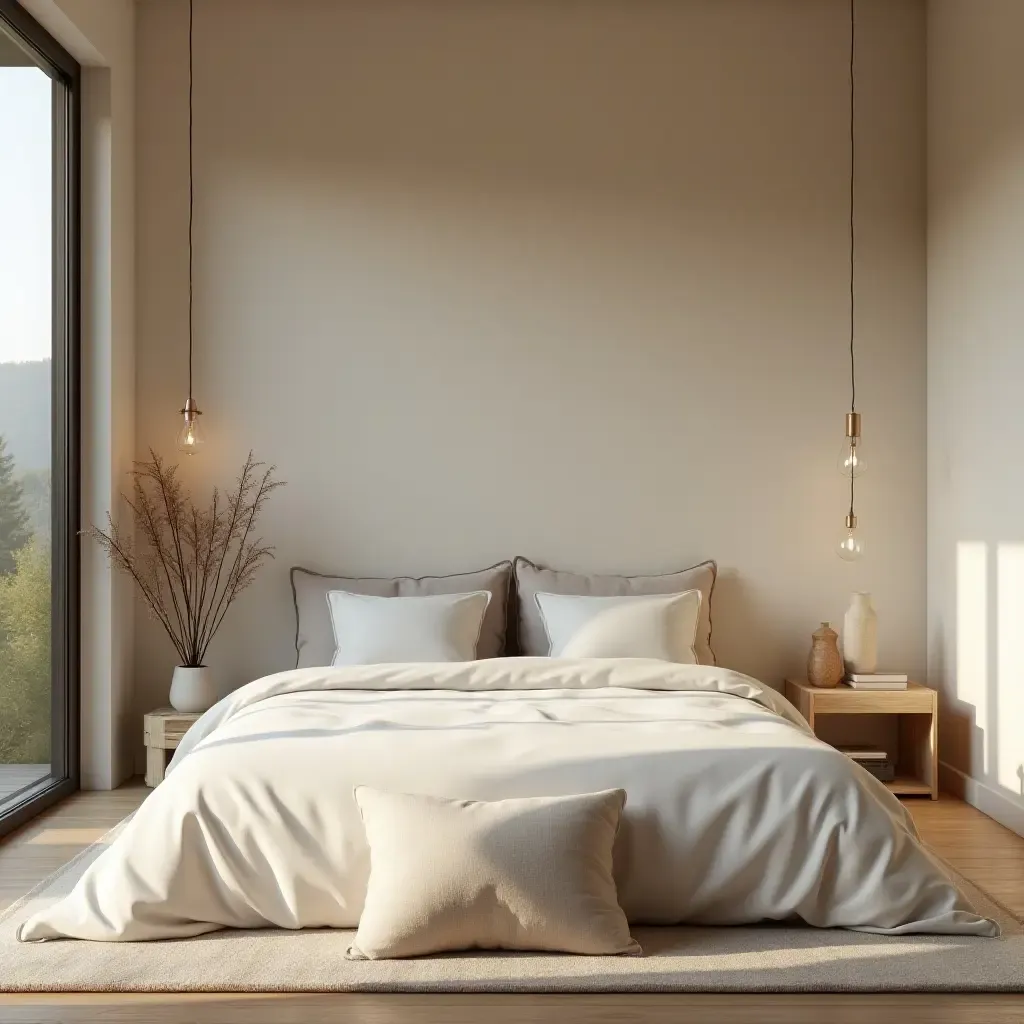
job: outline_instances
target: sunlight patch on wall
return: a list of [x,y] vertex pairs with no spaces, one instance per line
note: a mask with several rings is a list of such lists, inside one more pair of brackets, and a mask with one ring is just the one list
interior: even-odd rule
[[1021,642],[1024,623],[1024,544],[999,544],[997,551],[997,641],[996,649],[997,713],[996,773],[999,784],[1024,796],[1024,647]]
[[988,647],[987,574],[987,550],[984,542],[959,542],[957,546],[956,631],[956,693],[959,700],[973,706],[975,710],[975,724],[982,734],[982,751],[972,750],[973,771],[984,772],[988,766],[989,740],[987,728],[988,701],[987,682]]

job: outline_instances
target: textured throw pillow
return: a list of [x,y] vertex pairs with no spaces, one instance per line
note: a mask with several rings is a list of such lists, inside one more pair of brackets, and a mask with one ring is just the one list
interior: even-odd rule
[[549,653],[553,657],[582,658],[615,658],[628,657],[651,658],[686,664],[698,664],[694,646],[701,603],[700,591],[692,590],[677,595],[659,596],[594,597],[537,593],[536,598],[550,643]]
[[354,791],[366,832],[371,868],[366,899],[355,938],[346,956],[351,959],[387,959],[474,948],[554,951],[594,955],[641,954],[618,902],[612,871],[612,850],[626,796],[623,789],[580,795],[481,802],[385,792],[361,786]]
[[515,561],[515,572],[518,595],[518,652],[527,656],[545,656],[549,649],[549,641],[535,596],[540,593],[586,596],[647,596],[677,594],[690,590],[700,590],[702,599],[694,647],[699,664],[716,664],[711,645],[711,599],[717,571],[716,562],[709,561],[676,573],[654,576],[585,575],[542,568],[519,556]]
[[336,648],[326,596],[332,590],[383,597],[414,596],[466,593],[486,589],[492,596],[484,617],[476,655],[481,658],[500,657],[504,653],[508,599],[512,574],[512,562],[502,562],[477,572],[438,577],[363,578],[325,575],[297,567],[292,568],[291,576],[296,616],[296,668],[330,666]]
[[413,597],[378,597],[331,590],[327,596],[336,647],[331,664],[335,666],[407,662],[441,662],[470,661],[476,659],[482,622],[490,599],[488,590],[462,594]]

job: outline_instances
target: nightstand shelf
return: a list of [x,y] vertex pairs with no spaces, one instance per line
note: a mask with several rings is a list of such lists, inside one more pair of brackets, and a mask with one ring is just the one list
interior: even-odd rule
[[897,795],[915,795],[932,796],[932,788],[929,783],[907,776],[899,775],[890,782],[882,783],[892,792]]
[[179,712],[171,708],[161,708],[144,715],[144,740],[147,753],[145,782],[148,787],[156,787],[163,779],[168,758],[177,747],[191,725],[201,717],[201,713],[189,713]]
[[833,688],[817,688],[803,680],[787,679],[785,694],[816,732],[816,719],[823,715],[877,714],[898,716],[898,745],[896,778],[885,785],[895,794],[903,796],[920,795],[938,799],[937,714],[937,691],[912,681],[905,690],[869,691],[853,689],[844,685]]

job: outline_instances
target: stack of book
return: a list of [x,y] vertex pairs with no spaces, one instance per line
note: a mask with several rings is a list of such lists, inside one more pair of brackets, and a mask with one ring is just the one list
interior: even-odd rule
[[862,690],[906,690],[908,685],[908,676],[904,673],[879,673],[849,673],[845,680],[846,684],[852,688]]
[[842,752],[859,764],[880,781],[885,782],[893,781],[895,777],[895,764],[887,755],[885,751],[869,747],[838,747]]

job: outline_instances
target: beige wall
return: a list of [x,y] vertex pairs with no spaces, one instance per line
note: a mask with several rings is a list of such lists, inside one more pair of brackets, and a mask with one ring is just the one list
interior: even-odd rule
[[1024,832],[1024,538],[1024,488],[1018,447],[1024,443],[1024,107],[1024,6],[1017,0],[933,0],[929,9],[928,35],[929,137],[928,308],[929,506],[928,587],[929,677],[943,686],[942,757],[953,769],[945,778],[989,813]]
[[[22,0],[24,6],[82,63],[82,487],[82,522],[103,522],[109,508],[121,515],[117,496],[135,455],[135,101],[135,6],[132,0]],[[81,781],[84,789],[110,789],[132,773],[138,723],[133,710],[134,672],[134,597],[129,582],[112,571],[95,547],[87,541],[82,544],[81,721]]]
[[[188,474],[197,485],[228,481],[250,445],[288,480],[263,523],[279,559],[239,604],[210,657],[226,688],[292,663],[293,620],[286,568],[295,563],[367,574],[468,570],[519,553],[567,568],[659,572],[715,556],[723,568],[714,611],[715,644],[724,662],[774,682],[801,665],[819,619],[840,620],[852,588],[875,592],[885,664],[920,672],[925,662],[925,558],[924,7],[913,0],[860,0],[859,397],[873,466],[860,491],[867,558],[851,569],[832,553],[844,512],[844,484],[834,467],[847,401],[847,8],[845,0],[599,0],[595,3],[380,0],[335,3],[202,0],[196,5],[196,391],[212,443]],[[147,0],[138,9],[138,449],[170,452],[185,387],[186,290],[185,20],[183,0]],[[138,629],[138,707],[165,700],[173,654],[148,621]]]

